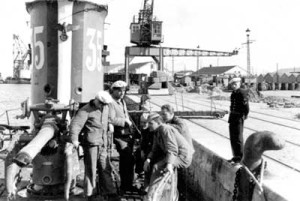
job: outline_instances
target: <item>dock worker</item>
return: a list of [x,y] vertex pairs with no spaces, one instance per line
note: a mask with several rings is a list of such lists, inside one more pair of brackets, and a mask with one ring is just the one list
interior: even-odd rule
[[84,193],[88,200],[92,200],[96,193],[96,185],[97,167],[98,169],[100,187],[104,190],[103,195],[108,196],[108,200],[120,200],[117,194],[116,188],[114,185],[112,175],[112,170],[108,160],[107,149],[107,136],[108,128],[109,108],[108,104],[112,102],[112,99],[109,93],[105,91],[99,91],[91,101],[80,109],[72,120],[70,126],[70,136],[72,144],[77,148],[79,145],[79,137],[84,153],[84,164],[85,168],[84,185]]
[[138,177],[143,178],[144,178],[144,189],[140,190],[142,191],[139,193],[144,193],[146,192],[142,192],[143,190],[146,191],[150,181],[151,173],[152,172],[144,172],[143,166],[146,159],[152,148],[153,140],[154,133],[149,129],[147,120],[149,115],[149,113],[143,113],[140,117],[140,123],[141,139],[139,151],[137,151],[136,158],[136,168],[135,170],[137,174],[138,172]]
[[230,140],[233,156],[233,158],[228,162],[235,163],[239,163],[241,160],[243,156],[243,136],[244,122],[247,118],[249,113],[249,99],[248,90],[240,88],[241,83],[241,79],[237,77],[232,79],[231,79],[230,83],[231,87],[233,90],[230,99],[231,102],[230,107],[230,113],[228,122],[229,124],[229,128]]
[[173,173],[175,168],[185,168],[189,167],[192,161],[192,156],[193,150],[192,148],[181,134],[173,127],[164,123],[162,117],[157,113],[151,113],[148,117],[148,124],[150,131],[153,131],[154,133],[153,145],[151,151],[148,155],[146,160],[144,164],[144,171],[151,171],[152,166],[152,173],[149,186],[149,189],[156,184],[162,179],[164,172],[168,172]]
[[120,156],[119,167],[121,183],[120,189],[122,193],[129,191],[138,191],[133,185],[134,173],[134,162],[135,164],[133,152],[134,138],[131,127],[132,123],[130,119],[124,99],[123,99],[126,91],[127,83],[123,81],[119,80],[112,84],[110,92],[113,100],[110,104],[110,121],[114,127],[114,142],[116,145],[117,150]]
[[186,139],[189,144],[193,149],[194,150],[192,139],[187,125],[185,121],[182,119],[174,115],[174,109],[171,105],[167,104],[166,104],[162,106],[161,107],[161,115],[165,123],[170,125],[177,129],[182,136]]

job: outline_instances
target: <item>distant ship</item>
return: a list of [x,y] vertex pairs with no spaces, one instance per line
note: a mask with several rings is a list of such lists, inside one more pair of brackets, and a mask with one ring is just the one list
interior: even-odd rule
[[[9,84],[28,84],[32,83],[29,81],[32,79],[28,78],[21,78],[7,77],[2,83]],[[1,83],[1,80],[0,82]]]

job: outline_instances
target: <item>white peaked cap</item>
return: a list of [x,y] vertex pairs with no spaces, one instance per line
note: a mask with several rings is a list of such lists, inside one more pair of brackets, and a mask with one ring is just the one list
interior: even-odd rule
[[237,82],[241,82],[241,78],[237,77],[233,78],[232,78],[229,83],[230,84]]
[[111,87],[112,88],[120,88],[127,87],[127,83],[121,80],[117,80],[119,81],[114,82]]
[[112,102],[112,98],[110,94],[106,91],[100,91],[96,94],[95,98],[104,103],[107,104]]

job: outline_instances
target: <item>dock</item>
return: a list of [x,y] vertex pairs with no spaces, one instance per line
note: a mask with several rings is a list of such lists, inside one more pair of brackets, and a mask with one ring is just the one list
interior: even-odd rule
[[[229,140],[228,115],[226,115],[222,118],[208,118],[186,119],[188,125],[191,132],[196,150],[191,167],[188,170],[188,179],[189,193],[195,196],[195,199],[211,200],[231,200],[230,196],[233,190],[235,174],[237,167],[233,166],[226,161],[232,157],[231,149]],[[244,140],[251,134],[258,131],[268,130],[281,135],[285,139],[286,143],[285,148],[279,151],[269,151],[265,152],[264,157],[267,162],[267,167],[264,185],[265,190],[269,200],[298,200],[297,191],[296,187],[300,177],[300,121],[294,118],[292,113],[271,109],[265,103],[250,103],[250,113],[244,125]],[[175,93],[174,95],[166,96],[152,96],[150,100],[151,111],[160,111],[160,107],[165,104],[171,104],[175,109],[175,111],[198,111],[229,110],[230,102],[225,100],[213,100],[207,94],[185,93]],[[139,102],[141,95],[128,95],[129,98],[135,102]]]

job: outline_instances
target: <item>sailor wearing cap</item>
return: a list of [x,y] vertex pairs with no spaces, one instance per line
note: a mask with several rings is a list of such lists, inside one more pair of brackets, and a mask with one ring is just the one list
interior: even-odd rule
[[233,78],[229,81],[229,84],[231,84],[235,83],[240,84],[241,80],[241,78],[237,77]]
[[243,134],[244,120],[248,118],[247,117],[249,112],[248,90],[240,88],[241,84],[241,79],[239,78],[234,78],[229,82],[231,85],[231,89],[232,87],[233,91],[230,98],[231,102],[230,109],[229,121],[228,119],[229,125],[230,141],[233,154],[233,157],[229,162],[237,163],[238,161],[239,163],[242,158],[243,154]]
[[187,168],[191,164],[192,160],[193,149],[185,139],[178,131],[177,129],[172,126],[163,123],[163,119],[159,114],[155,113],[151,113],[148,118],[149,130],[155,132],[154,136],[152,149],[150,153],[148,154],[147,159],[144,164],[144,171],[150,171],[151,165],[153,165],[153,169],[150,181],[148,195],[149,196],[149,192],[154,188],[155,184],[159,183],[158,181],[162,179],[164,173],[162,172],[167,171],[173,173],[174,168]]
[[127,83],[123,81],[119,80],[112,84],[110,92],[113,100],[110,104],[110,121],[114,127],[114,142],[118,151],[120,155],[119,167],[120,171],[121,183],[120,189],[124,192],[127,191],[135,191],[136,189],[132,186],[134,177],[134,164],[133,145],[134,143],[133,134],[131,131],[132,122],[131,122],[124,99],[125,91],[126,91]]
[[123,88],[121,89],[125,88],[124,89],[127,87],[127,83],[121,80],[117,80],[119,81],[114,82],[111,87],[112,89],[115,88]]
[[109,108],[108,104],[112,102],[112,99],[109,93],[105,91],[99,91],[91,101],[80,109],[72,120],[70,126],[70,141],[75,147],[79,147],[79,134],[81,137],[80,142],[83,148],[84,154],[85,176],[85,190],[85,194],[90,200],[97,190],[96,185],[97,167],[99,168],[98,173],[102,173],[99,176],[102,184],[101,188],[103,189],[105,194],[111,197],[117,197],[117,192],[113,182],[112,176],[111,169],[108,162],[107,153],[107,134],[108,128]]

